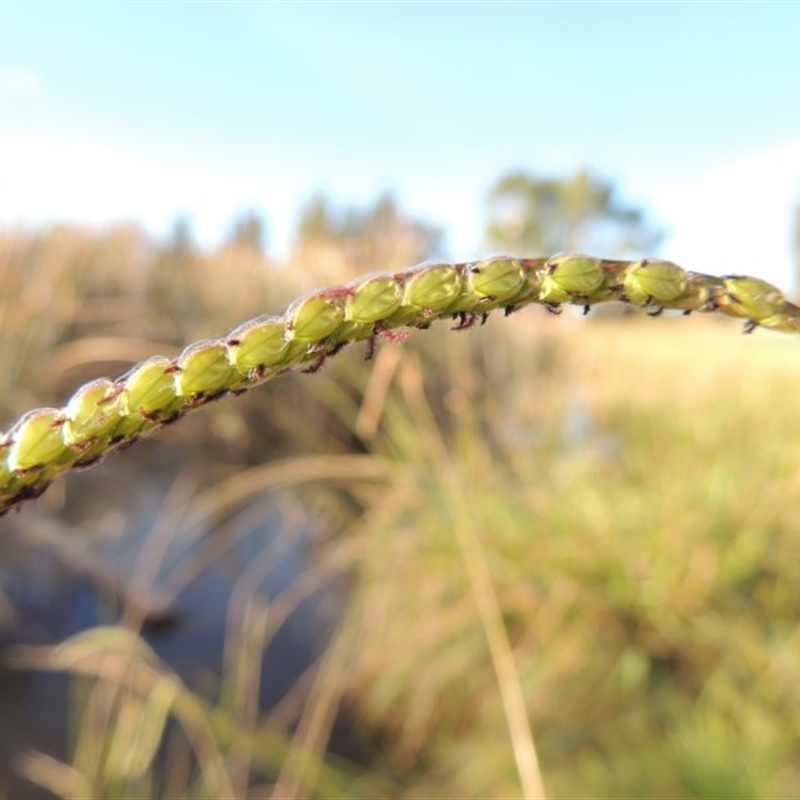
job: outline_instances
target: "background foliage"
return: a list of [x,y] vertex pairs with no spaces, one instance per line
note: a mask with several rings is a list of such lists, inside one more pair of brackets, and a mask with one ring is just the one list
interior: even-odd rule
[[[60,796],[516,796],[520,784],[503,682],[517,682],[550,796],[795,796],[800,792],[798,706],[798,565],[800,422],[792,401],[800,389],[793,338],[765,333],[744,337],[726,320],[564,315],[557,320],[540,309],[491,320],[482,330],[451,334],[441,326],[380,347],[373,363],[351,347],[314,376],[289,375],[256,392],[217,404],[84,475],[69,476],[40,500],[3,520],[4,639],[14,668],[50,668],[72,673],[71,734],[66,751],[35,745],[47,755],[15,755],[3,772],[8,797],[32,788],[11,774],[21,772]],[[152,242],[131,225],[93,232],[65,228],[0,234],[0,424],[37,405],[59,404],[81,380],[115,374],[154,352],[172,355],[185,343],[224,331],[246,317],[281,309],[297,293],[374,269],[393,269],[442,253],[444,232],[405,213],[389,195],[367,209],[346,209],[319,195],[303,211],[289,264],[269,257],[265,222],[245,214],[218,251],[201,252],[180,220],[167,243]],[[657,231],[605,181],[585,170],[564,181],[516,172],[500,178],[487,199],[487,240],[500,249],[543,252],[596,245],[620,256],[657,243]],[[264,677],[281,651],[263,651],[309,597],[316,597],[311,658],[274,702],[266,702]],[[77,575],[89,580],[97,627],[51,651],[53,597]],[[493,662],[474,563],[487,570],[517,672],[502,678]],[[187,628],[200,643],[218,619],[226,632],[219,664],[189,653],[185,664],[171,662],[167,641]],[[223,608],[201,605],[190,590],[221,563],[231,567]],[[239,550],[255,528],[277,514],[277,533]],[[278,589],[263,586],[276,564],[287,573]],[[299,563],[283,559],[301,541]]]

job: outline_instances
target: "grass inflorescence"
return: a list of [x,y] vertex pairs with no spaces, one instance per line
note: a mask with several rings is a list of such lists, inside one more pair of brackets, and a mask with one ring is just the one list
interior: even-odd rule
[[195,342],[174,358],[153,355],[116,380],[98,379],[81,386],[64,408],[40,408],[24,414],[0,439],[0,512],[41,494],[57,476],[73,468],[91,466],[111,451],[128,447],[138,439],[227,393],[239,394],[289,370],[317,371],[327,359],[352,342],[368,340],[371,352],[377,338],[395,338],[397,329],[424,328],[441,319],[455,319],[457,329],[469,328],[499,308],[509,314],[530,303],[540,303],[556,314],[563,304],[578,304],[587,311],[595,304],[617,301],[644,308],[654,317],[666,310],[715,311],[743,319],[746,333],[760,325],[780,331],[800,332],[800,309],[785,298],[777,288],[760,279],[743,276],[716,277],[687,271],[664,260],[617,261],[564,253],[547,259],[519,259],[500,256],[469,263],[432,262],[402,271],[359,278],[346,285],[314,291],[295,300],[280,317],[268,315],[248,321],[223,338]]

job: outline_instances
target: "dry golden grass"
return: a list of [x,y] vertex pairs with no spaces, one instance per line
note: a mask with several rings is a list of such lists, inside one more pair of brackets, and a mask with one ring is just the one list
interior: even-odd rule
[[400,774],[425,766],[406,796],[512,795],[518,792],[508,719],[481,617],[459,549],[459,525],[478,540],[496,592],[548,786],[554,796],[790,796],[798,791],[796,764],[800,744],[794,722],[800,695],[786,680],[799,664],[791,654],[800,630],[792,600],[798,584],[800,512],[795,501],[800,483],[800,423],[794,402],[800,388],[795,339],[766,334],[742,338],[734,326],[708,319],[517,320],[482,334],[482,346],[504,353],[487,357],[489,388],[485,387],[463,340],[446,336],[431,359],[443,371],[449,363],[456,408],[437,422],[425,402],[443,372],[419,366],[409,352],[386,410],[387,437],[402,474],[359,525],[363,556],[361,595],[365,613],[352,683],[365,717],[390,730],[391,763]]
[[[309,572],[268,609],[252,604],[253,642],[244,637],[228,678],[234,713],[186,691],[210,726],[199,774],[187,767],[167,785],[191,797],[229,780],[237,797],[246,795],[251,766],[274,754],[275,785],[258,787],[259,796],[317,796],[466,797],[536,795],[536,753],[548,796],[642,797],[796,796],[800,791],[799,605],[800,532],[800,374],[795,337],[761,332],[742,337],[735,322],[707,318],[555,317],[533,308],[464,333],[452,334],[442,325],[380,348],[372,364],[355,348],[341,353],[318,376],[290,376],[238,400],[229,399],[164,432],[164,450],[135,450],[115,458],[36,505],[36,513],[73,520],[74,530],[91,531],[97,509],[117,507],[119,531],[134,524],[135,509],[123,504],[131,488],[166,451],[184,464],[165,528],[204,533],[195,560],[171,573],[177,588],[192,580],[227,541],[221,534],[261,491],[288,486],[307,510],[325,517]],[[50,284],[59,285],[57,313],[42,315],[44,272],[30,272],[30,287],[12,273],[21,260],[35,267],[34,245],[22,239],[0,241],[0,280],[7,289],[0,313],[0,349],[18,345],[4,377],[3,415],[46,404],[80,379],[108,372],[103,352],[122,363],[150,341],[177,345],[226,330],[253,313],[280,310],[286,300],[317,282],[311,276],[260,267],[249,254],[225,252],[178,266],[151,257],[133,278],[109,265],[133,262],[131,234],[115,243],[54,233],[40,245]],[[335,573],[349,576],[351,590],[335,641],[316,671],[304,677],[308,699],[280,719],[299,722],[294,738],[281,737],[251,707],[255,652],[294,602]],[[333,714],[341,702],[352,703],[372,741],[367,772],[322,763]],[[85,760],[92,749],[119,757],[111,736],[87,725],[83,748],[66,768],[44,759],[27,763],[66,795],[109,768]],[[156,786],[146,774],[116,790]],[[167,589],[154,569],[145,591]],[[248,742],[231,736],[235,724],[253,734]]]

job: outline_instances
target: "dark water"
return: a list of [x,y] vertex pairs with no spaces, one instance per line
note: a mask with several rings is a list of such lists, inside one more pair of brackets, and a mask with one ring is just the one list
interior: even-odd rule
[[[31,548],[29,552],[6,558],[0,543],[4,590],[15,610],[16,624],[0,633],[0,797],[32,798],[49,796],[19,776],[14,769],[15,755],[27,749],[39,750],[62,760],[68,759],[70,708],[68,679],[65,675],[8,668],[1,656],[18,643],[54,644],[90,627],[115,622],[117,612],[109,606],[107,591],[97,586],[96,580],[71,574],[54,562],[46,549]],[[275,556],[264,560],[266,566],[253,585],[259,598],[274,598],[304,572],[308,564],[309,530],[293,531],[291,536],[282,536],[280,515],[268,516],[220,556],[178,595],[164,618],[144,627],[143,637],[155,651],[191,688],[208,688],[221,673],[232,590],[245,569],[268,548]],[[271,640],[263,656],[260,684],[260,706],[267,711],[283,698],[324,649],[342,607],[342,582],[334,580],[300,603]],[[358,761],[361,749],[348,718],[342,714],[335,725],[330,750]],[[141,531],[125,538],[125,551],[110,555],[124,573],[127,559],[133,563]],[[25,527],[22,514],[13,524]],[[171,552],[174,559],[188,554]]]

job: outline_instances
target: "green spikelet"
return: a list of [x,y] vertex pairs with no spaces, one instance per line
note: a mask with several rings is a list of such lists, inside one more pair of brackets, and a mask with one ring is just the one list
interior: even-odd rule
[[296,300],[287,310],[286,315],[288,333],[287,337],[292,343],[306,344],[318,342],[335,332],[344,319],[344,298],[348,293],[335,290],[324,290]]
[[625,270],[623,281],[623,291],[626,298],[632,304],[643,307],[651,305],[657,305],[662,306],[685,294],[687,285],[686,272],[680,267],[670,262],[657,259],[645,259],[631,263]]
[[89,464],[102,455],[122,417],[121,391],[119,386],[108,379],[99,379],[86,384],[75,393],[64,410],[66,419],[63,430],[64,439],[68,445],[80,453],[77,466]]
[[593,293],[603,285],[606,276],[600,259],[576,254],[561,254],[547,260],[539,297],[540,301],[549,304],[557,304],[574,301],[585,301],[590,299]]
[[412,326],[425,327],[447,310],[455,305],[461,296],[464,286],[462,271],[464,266],[437,262],[424,264],[413,270],[395,276],[402,286],[402,294],[401,307],[384,320],[386,327]]
[[188,397],[201,398],[214,397],[227,390],[238,374],[234,366],[230,363],[228,348],[224,342],[210,340],[197,343],[185,349],[176,361],[174,366],[176,394],[179,397]]
[[402,292],[399,281],[394,275],[374,274],[348,284],[346,288],[349,292],[345,299],[344,322],[331,337],[334,343],[345,343],[374,337],[377,325],[382,323],[400,309],[402,298]]
[[285,315],[288,345],[286,355],[286,360],[297,364],[317,360],[326,350],[327,338],[333,336],[344,322],[345,297],[349,294],[349,290],[342,288],[336,288],[317,292],[299,299],[290,306]]
[[447,309],[457,301],[463,289],[463,283],[461,270],[458,265],[443,263],[437,263],[426,266],[418,271],[413,273],[403,288],[403,297],[402,304],[417,309],[428,309],[435,312]]
[[400,307],[402,299],[402,295],[396,279],[392,276],[379,274],[367,277],[350,286],[352,293],[346,298],[344,318],[349,322],[369,324],[384,320]]
[[763,280],[746,276],[736,275],[723,276],[724,291],[720,292],[717,298],[717,304],[722,312],[732,316],[756,320],[766,319],[779,312],[785,303],[782,293],[773,285]]
[[68,444],[79,448],[96,439],[110,436],[119,423],[121,415],[121,405],[119,387],[109,379],[103,378],[84,385],[73,395],[65,409],[66,422],[64,428],[65,438]]
[[231,332],[226,341],[230,354],[231,364],[237,368],[242,375],[248,376],[252,373],[259,377],[264,375],[265,370],[278,367],[284,362],[288,347],[285,318],[272,315],[265,315],[256,319],[248,321]]
[[14,472],[24,472],[30,470],[56,467],[62,463],[67,463],[74,460],[75,456],[64,440],[62,429],[66,421],[64,411],[53,408],[45,408],[29,412],[21,418],[10,434],[12,442],[8,458],[10,468]]
[[519,259],[496,257],[478,262],[467,269],[467,294],[473,301],[473,310],[485,311],[509,305],[522,291],[526,281],[526,274]]
[[731,275],[723,276],[724,290],[718,293],[716,300],[718,307],[723,313],[746,319],[745,331],[749,332],[759,325],[785,330],[794,330],[788,325],[792,315],[790,308],[791,304],[787,303],[779,289],[766,281],[748,276]]
[[183,404],[177,393],[173,373],[173,362],[162,356],[155,356],[138,365],[119,381],[124,385],[121,400],[123,415],[114,431],[113,438],[120,439],[139,434],[174,416]]

